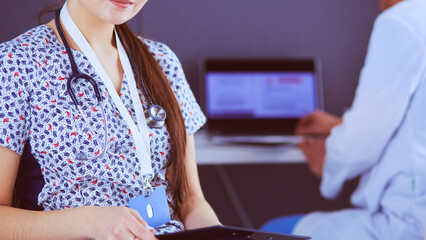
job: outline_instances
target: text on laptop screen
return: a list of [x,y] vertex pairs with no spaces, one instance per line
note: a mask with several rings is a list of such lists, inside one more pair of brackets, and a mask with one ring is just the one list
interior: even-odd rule
[[242,119],[249,119],[298,118],[310,113],[318,108],[315,76],[312,71],[306,72],[233,72],[225,71],[227,72],[207,72],[205,76],[206,112],[208,118],[213,119],[235,118]]

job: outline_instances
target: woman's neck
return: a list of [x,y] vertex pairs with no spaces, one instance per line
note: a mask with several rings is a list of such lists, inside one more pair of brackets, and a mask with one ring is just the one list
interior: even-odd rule
[[[67,1],[67,8],[70,15],[72,19],[95,52],[110,51],[116,50],[115,40],[114,35],[114,25],[112,24],[106,23],[94,15],[76,1]],[[77,50],[81,50],[68,33],[62,24],[61,24],[70,47]],[[46,25],[53,29],[56,35],[59,36],[53,19]],[[58,40],[63,44],[61,39],[58,36]]]
[[114,46],[113,43],[113,39],[114,24],[106,23],[90,12],[77,1],[67,1],[67,8],[70,15],[73,20],[84,36],[95,52],[98,50],[102,50],[109,49]]
[[[120,61],[114,35],[114,25],[106,23],[87,10],[76,1],[68,1],[67,8],[70,16],[90,45],[96,56],[112,82],[117,92],[120,92],[121,86],[121,80],[122,82],[124,72]],[[65,38],[72,49],[81,50],[69,34],[62,23],[61,24],[62,28],[64,31]],[[55,33],[59,41],[64,44],[59,36],[54,20],[53,20],[47,24]]]

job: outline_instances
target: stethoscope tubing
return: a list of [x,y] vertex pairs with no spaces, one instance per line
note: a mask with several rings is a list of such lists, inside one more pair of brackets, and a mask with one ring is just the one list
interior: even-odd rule
[[[79,79],[84,79],[90,82],[95,92],[96,97],[99,103],[101,102],[101,94],[99,89],[95,81],[89,76],[80,72],[78,68],[72,53],[71,49],[67,40],[66,39],[59,21],[60,17],[60,10],[57,10],[55,18],[55,23],[59,34],[66,49],[71,65],[72,70],[72,74],[70,78],[68,78],[67,85],[67,91],[75,105],[79,105],[79,103],[72,87],[72,82]],[[146,112],[147,112],[146,116],[148,125],[154,128],[161,128],[165,124],[165,120],[167,116],[166,111],[161,106],[154,104],[151,98],[146,89],[144,82],[141,79],[142,89],[144,94],[147,98],[150,104],[150,105]],[[129,59],[133,70],[136,69],[136,65],[133,59],[132,54],[129,53],[130,58]]]
[[[64,34],[60,21],[60,10],[57,10],[55,18],[55,23],[60,37],[66,50],[67,54],[69,58],[72,70],[72,75],[67,80],[67,92],[71,98],[74,104],[78,109],[83,118],[83,120],[97,141],[103,148],[102,154],[101,154],[94,158],[86,157],[89,160],[93,160],[103,156],[106,153],[117,156],[118,155],[108,150],[108,129],[106,116],[103,104],[102,103],[101,94],[98,86],[93,78],[86,74],[80,72],[76,63],[68,42]],[[95,93],[98,102],[101,106],[102,110],[103,123],[105,131],[104,145],[97,135],[93,128],[89,123],[81,108],[82,104],[78,100],[72,86],[73,83],[80,80],[85,80],[91,84]],[[142,85],[142,89],[150,104],[149,108],[145,110],[145,117],[149,126],[155,128],[160,128],[164,126],[166,117],[167,115],[165,110],[161,106],[153,104],[151,97],[148,94],[143,81],[140,81]],[[129,58],[132,69],[136,69],[136,67],[131,54],[129,54],[130,58]]]
[[[60,11],[56,11],[55,22],[59,34],[69,57],[70,62],[72,69],[72,74],[67,80],[67,91],[71,98],[74,104],[78,109],[81,115],[83,120],[89,129],[95,140],[103,149],[101,153],[97,156],[93,157],[89,157],[84,155],[79,160],[95,160],[103,157],[105,153],[108,153],[115,156],[119,156],[119,154],[113,153],[108,150],[108,129],[106,116],[104,106],[103,107],[100,91],[94,79],[87,75],[80,72],[78,68],[74,58],[69,44],[66,39],[59,21],[60,17]],[[81,79],[88,81],[92,86],[94,90],[97,100],[100,105],[102,113],[104,129],[105,131],[104,144],[100,139],[89,122],[81,107],[82,106],[77,99],[71,84]]]

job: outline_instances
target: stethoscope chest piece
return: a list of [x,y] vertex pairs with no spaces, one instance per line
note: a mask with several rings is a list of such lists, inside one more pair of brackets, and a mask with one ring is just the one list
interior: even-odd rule
[[166,117],[166,111],[161,106],[157,105],[151,105],[149,108],[144,111],[147,122],[147,125],[153,128],[160,128],[164,126]]

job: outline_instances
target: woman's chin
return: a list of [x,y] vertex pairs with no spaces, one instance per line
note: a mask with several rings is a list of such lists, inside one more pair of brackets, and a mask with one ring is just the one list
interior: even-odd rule
[[107,19],[103,19],[105,22],[116,25],[120,25],[126,22],[132,18],[133,17],[123,16],[108,16],[108,18]]

